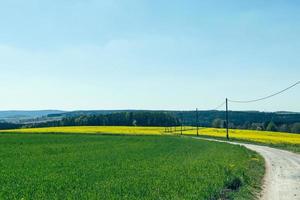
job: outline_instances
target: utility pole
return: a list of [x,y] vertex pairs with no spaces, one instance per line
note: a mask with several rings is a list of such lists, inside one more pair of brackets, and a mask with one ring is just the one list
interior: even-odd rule
[[181,127],[180,132],[181,130],[181,135],[183,135],[183,129],[182,125],[183,126],[181,121]]
[[199,122],[198,108],[196,108],[196,120],[197,132],[197,136],[199,136],[199,129],[198,120]]
[[181,112],[180,117],[181,118],[180,120],[181,132],[181,136],[183,133],[183,117]]
[[229,139],[229,126],[228,111],[228,100],[226,97],[226,137],[228,141]]

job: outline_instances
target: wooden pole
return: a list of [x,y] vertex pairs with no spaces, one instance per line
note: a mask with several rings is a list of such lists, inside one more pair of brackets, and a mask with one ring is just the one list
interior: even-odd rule
[[199,127],[198,122],[199,120],[198,109],[196,109],[196,122],[197,132],[197,136],[199,136]]
[[228,141],[229,139],[229,126],[228,111],[228,100],[226,97],[226,137]]

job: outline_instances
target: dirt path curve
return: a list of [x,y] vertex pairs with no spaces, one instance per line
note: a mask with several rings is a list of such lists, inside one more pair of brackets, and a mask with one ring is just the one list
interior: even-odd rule
[[[300,154],[298,154],[286,151],[259,145],[247,144],[232,142],[221,141],[212,139],[205,139],[206,140],[229,143],[237,145],[242,145],[249,149],[257,152],[263,156],[265,160],[266,164],[266,173],[264,179],[264,185],[262,193],[260,199],[263,200],[300,200]],[[202,139],[204,138],[200,138],[194,137],[196,139]]]

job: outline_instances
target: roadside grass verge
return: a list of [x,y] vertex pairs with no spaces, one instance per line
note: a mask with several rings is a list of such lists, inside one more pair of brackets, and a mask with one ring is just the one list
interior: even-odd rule
[[[300,153],[300,146],[296,144],[278,143],[271,143],[252,141],[244,139],[239,139],[231,137],[230,138],[229,140],[225,139],[227,138],[223,136],[214,136],[198,134],[200,135],[196,137],[198,137],[208,139],[215,139],[219,140],[224,141],[238,142],[248,144],[254,144],[264,146],[266,146],[283,150],[289,151],[295,153]],[[184,135],[187,136],[197,136],[195,135]]]
[[0,199],[254,199],[256,194],[260,189],[261,182],[264,172],[264,163],[262,158],[256,153],[239,146],[172,136],[134,136],[126,135],[122,136],[77,134],[21,134],[1,133],[0,138]]
[[[230,129],[229,131],[230,141],[236,141],[255,144],[264,145],[294,152],[296,153],[300,153],[300,134],[287,133],[277,132],[257,131],[253,130],[246,130]],[[226,129],[204,128],[200,128],[199,131],[199,136],[204,137],[209,137],[224,140],[226,140]],[[196,130],[184,131],[184,135],[196,135]]]

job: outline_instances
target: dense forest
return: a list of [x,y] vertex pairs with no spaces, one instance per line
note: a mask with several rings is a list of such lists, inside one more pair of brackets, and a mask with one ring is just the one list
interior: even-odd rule
[[[176,123],[171,123],[168,121],[162,121],[158,123],[157,120],[166,120],[163,118],[157,118],[156,121],[155,126],[168,126],[174,124],[182,123],[183,125],[194,126],[198,125],[204,127],[211,127],[222,128],[226,126],[225,119],[225,111],[198,111],[198,123],[197,120],[197,113],[194,111],[132,111],[128,110],[120,111],[113,110],[115,111],[78,111],[74,112],[62,113],[61,116],[64,116],[63,120],[86,118],[83,116],[117,116],[121,113],[126,113],[127,116],[144,115],[147,113],[152,113],[153,116],[155,112],[156,113],[167,116],[172,119],[176,119]],[[277,131],[297,133],[300,133],[300,113],[272,112],[244,111],[229,111],[229,128],[243,129],[262,130]],[[127,117],[126,124],[128,125],[132,125],[132,118]],[[112,125],[120,125],[114,121]],[[145,124],[140,124],[142,127]],[[58,117],[56,115],[52,117]]]
[[[198,125],[204,127],[211,127],[222,128],[226,127],[225,116],[225,111],[198,111],[198,123],[197,120],[197,113],[194,111],[138,111],[126,110],[120,111],[114,110],[116,111],[79,111],[53,114],[49,114],[46,118],[42,118],[43,121],[35,120],[25,123],[0,123],[0,129],[10,129],[24,127],[40,127],[63,126],[80,126],[84,125],[89,126],[164,126],[177,126],[181,124],[188,126],[194,126]],[[300,113],[273,112],[275,113],[266,112],[248,111],[249,112],[241,111],[229,111],[229,127],[235,129],[244,129],[259,130],[276,131],[296,133],[300,133]]]
[[[274,113],[269,112],[247,111],[249,112],[241,111],[229,111],[229,127],[235,129],[265,130],[270,131],[278,131],[285,132],[300,133],[300,114],[298,113],[272,112]],[[205,127],[211,127],[222,128],[226,126],[225,117],[225,111],[198,111],[198,125]],[[182,112],[174,111],[172,113],[187,125],[196,125],[196,111],[186,111]]]
[[0,129],[2,130],[11,129],[15,129],[23,127],[23,125],[21,124],[8,123],[4,122],[0,122]]
[[28,124],[22,127],[40,127],[63,126],[176,126],[180,125],[179,119],[172,115],[162,112],[123,112],[121,113],[117,113],[98,115],[85,115],[70,117],[65,117],[58,121],[52,121],[40,123]]

